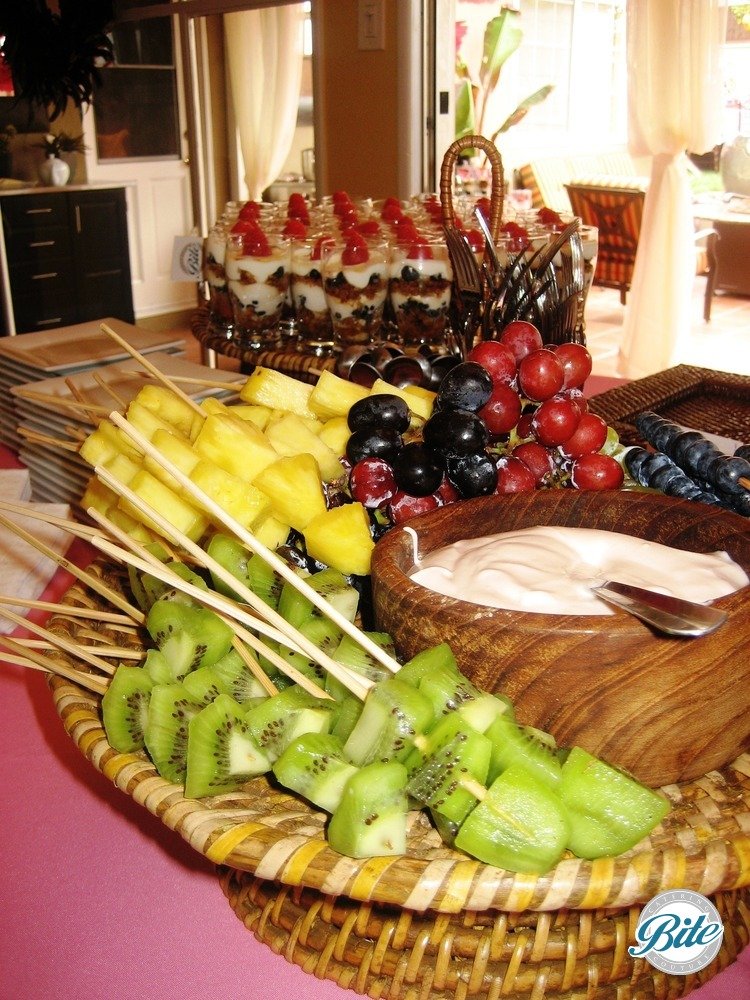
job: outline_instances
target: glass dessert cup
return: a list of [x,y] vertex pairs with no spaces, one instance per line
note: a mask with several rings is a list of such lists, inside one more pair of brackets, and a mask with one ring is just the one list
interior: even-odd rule
[[301,349],[320,356],[331,353],[334,348],[333,326],[323,286],[322,261],[318,239],[294,240],[291,252],[291,294],[294,313],[298,327]]
[[352,258],[347,255],[347,244],[338,242],[324,247],[322,253],[322,272],[325,296],[331,318],[335,345],[341,348],[370,343],[377,339],[381,330],[384,308],[388,294],[390,250],[388,243],[381,241],[366,241],[366,250]]
[[424,345],[439,347],[444,343],[451,297],[452,269],[444,240],[439,237],[421,237],[413,246],[401,246],[394,248],[392,255],[390,287],[390,303],[397,327],[399,340],[406,348]]
[[241,234],[236,236],[230,236],[227,243],[226,266],[227,281],[233,312],[234,323],[233,338],[242,347],[254,350],[259,350],[271,347],[278,339],[279,334],[278,325],[288,301],[289,290],[291,249],[289,240],[280,236],[267,236],[267,252],[252,255],[245,253]]
[[214,226],[209,232],[204,245],[204,277],[208,294],[209,324],[212,331],[230,337],[233,327],[233,312],[226,277],[225,264],[227,233],[223,226]]

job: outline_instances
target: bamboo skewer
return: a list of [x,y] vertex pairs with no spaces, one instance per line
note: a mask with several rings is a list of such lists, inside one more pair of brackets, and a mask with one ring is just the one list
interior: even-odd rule
[[77,453],[79,449],[79,445],[73,442],[55,438],[38,431],[34,429],[23,425],[18,425],[17,430],[20,436],[31,442],[51,447],[56,449],[73,453]]
[[343,631],[356,641],[391,672],[396,673],[400,668],[400,664],[334,608],[299,576],[279,557],[256,538],[224,510],[162,454],[120,414],[113,412],[109,418],[136,443],[143,453],[153,458],[193,496],[199,505],[210,513],[252,551],[257,554]]
[[273,696],[278,693],[278,690],[271,680],[265,673],[259,663],[250,654],[247,648],[242,642],[236,634],[232,642],[233,647],[247,667],[251,670],[269,696]]
[[16,652],[4,653],[0,650],[0,661],[40,670],[50,673],[54,673],[94,692],[101,695],[106,692],[108,683],[103,679],[68,666],[60,661],[41,655],[29,650],[8,636],[0,636],[0,641],[6,648]]
[[205,418],[205,413],[195,401],[166,376],[153,364],[110,327],[106,323],[102,323],[99,328],[135,359],[160,382],[178,396],[200,415]]
[[[179,376],[171,375],[170,381],[177,384],[193,385],[207,388],[228,389],[241,388],[247,382],[244,378],[240,381],[225,382],[220,380],[216,380],[184,376]],[[138,372],[137,375],[142,378],[147,379],[152,376],[147,372]]]
[[126,400],[121,396],[117,392],[102,376],[98,371],[93,371],[92,374],[94,379],[99,387],[105,391],[123,411],[127,409],[128,404]]
[[[246,586],[183,534],[173,527],[162,515],[126,486],[114,478],[107,470],[97,468],[97,474],[103,477],[106,484],[125,497],[147,516],[151,518],[202,564],[246,600],[250,606],[264,621],[263,627],[256,618],[256,629],[268,635],[268,623],[278,631],[273,637],[288,647],[303,653],[334,676],[342,671],[342,666],[324,653],[302,634],[291,628],[284,618],[271,608]],[[111,527],[105,517],[97,512],[89,511],[90,515],[102,526]],[[126,544],[132,547],[132,540],[120,534]],[[145,549],[140,554],[153,559]],[[363,679],[357,675],[354,683],[359,684]],[[157,566],[164,566],[157,561]]]
[[[125,647],[102,645],[87,645],[83,643],[79,643],[80,648],[100,656],[125,660],[144,660],[145,652],[141,650]],[[60,648],[47,640],[35,639],[18,640],[21,645],[28,649],[51,650]]]
[[75,535],[86,540],[90,539],[93,535],[101,534],[100,530],[69,518],[65,518],[35,508],[23,503],[4,500],[0,499],[0,509],[17,513],[29,518],[59,527],[71,534]]
[[113,612],[108,612],[90,608],[59,604],[37,600],[18,598],[0,594],[0,604],[15,606],[57,613],[70,617],[83,618],[87,620],[95,620],[105,623],[132,624],[131,619]]
[[65,384],[73,397],[80,403],[85,405],[89,402],[85,397],[83,392],[69,376],[65,380]]
[[[110,411],[107,407],[101,405],[56,397],[23,386],[16,390],[16,394],[32,402],[39,402],[54,412],[59,412],[60,408],[79,412],[84,411],[85,414],[93,413],[101,417],[106,417]],[[89,419],[89,423],[94,427],[95,421]]]
[[47,629],[6,609],[1,609],[0,615],[15,624],[25,628],[74,656],[81,659],[101,672],[108,675],[112,675],[116,669],[112,665],[93,654],[85,651],[81,646],[51,632]]
[[141,611],[129,603],[125,598],[92,574],[81,569],[72,562],[38,539],[9,519],[0,514],[0,524],[26,541],[86,585],[90,589],[97,593],[127,615],[133,622],[142,623],[145,617]]

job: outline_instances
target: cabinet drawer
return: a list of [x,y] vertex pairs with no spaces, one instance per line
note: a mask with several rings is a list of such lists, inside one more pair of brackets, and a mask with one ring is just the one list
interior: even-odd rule
[[14,267],[19,265],[44,266],[52,261],[68,259],[71,254],[71,242],[67,226],[49,226],[41,230],[32,229],[14,230],[6,237],[6,251],[9,260],[13,262]]
[[44,329],[76,322],[75,316],[77,307],[74,289],[74,271],[70,261],[63,261],[46,268],[36,268],[25,265],[11,268],[10,277],[16,328],[19,333],[39,329]]
[[3,220],[7,238],[8,233],[19,230],[40,229],[50,226],[68,226],[68,206],[65,194],[55,194],[24,195],[2,198],[2,208]]

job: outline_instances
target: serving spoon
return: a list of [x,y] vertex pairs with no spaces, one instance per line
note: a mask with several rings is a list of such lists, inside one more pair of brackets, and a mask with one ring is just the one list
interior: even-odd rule
[[591,588],[603,600],[633,615],[663,633],[676,636],[697,637],[709,634],[719,628],[727,619],[727,613],[716,608],[615,581],[606,581],[602,584]]

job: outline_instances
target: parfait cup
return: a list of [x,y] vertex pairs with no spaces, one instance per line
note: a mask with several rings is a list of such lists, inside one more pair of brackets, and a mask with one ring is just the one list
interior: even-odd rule
[[324,291],[331,318],[335,346],[342,349],[353,346],[372,343],[379,338],[383,320],[383,314],[388,292],[390,261],[390,244],[382,240],[366,240],[360,236],[354,243],[351,239],[330,243],[322,248],[322,270]]
[[295,240],[292,245],[291,256],[291,292],[294,313],[298,328],[301,350],[321,356],[331,353],[334,347],[333,329],[330,312],[324,291],[322,251],[325,236]]
[[598,228],[593,226],[581,225],[579,230],[581,239],[584,269],[584,280],[583,289],[579,296],[575,337],[576,342],[585,344],[585,319],[584,315],[587,298],[595,275],[598,252]]
[[228,237],[225,267],[234,320],[233,338],[240,346],[254,350],[268,349],[278,340],[279,330],[278,325],[288,301],[290,279],[291,249],[290,240],[280,235],[268,235],[261,246],[256,245],[247,250],[242,234],[233,234]]
[[398,339],[406,348],[424,345],[437,348],[444,344],[450,303],[453,272],[444,238],[434,234],[421,234],[413,244],[394,246],[391,263],[390,302],[398,332]]
[[204,244],[204,278],[208,294],[209,324],[212,332],[230,337],[233,325],[233,312],[227,283],[225,267],[226,248],[228,232],[224,226],[217,224],[210,229]]

